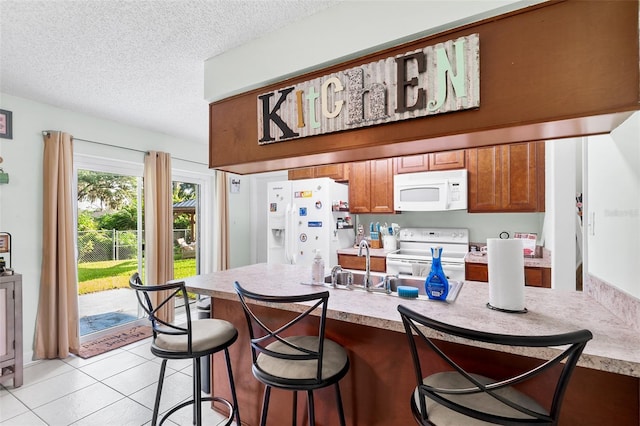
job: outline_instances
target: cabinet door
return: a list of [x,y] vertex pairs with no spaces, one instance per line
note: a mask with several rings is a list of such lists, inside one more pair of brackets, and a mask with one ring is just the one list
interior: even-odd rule
[[15,359],[15,332],[21,333],[23,330],[16,330],[15,323],[15,302],[14,298],[15,290],[15,281],[8,278],[0,282],[0,316],[2,320],[0,323],[0,362]]
[[485,264],[473,263],[465,262],[465,280],[474,281],[488,282],[488,266]]
[[518,144],[501,145],[502,196],[501,209],[508,211],[533,212],[537,211],[538,207],[538,199],[536,143],[520,143]]
[[290,180],[307,179],[315,177],[315,172],[314,167],[308,167],[304,168],[300,168],[294,169],[288,171],[288,179]]
[[499,146],[493,146],[466,150],[466,155],[468,175],[468,212],[484,212],[499,211],[501,206],[501,181],[502,177],[501,168],[501,152]]
[[547,288],[551,288],[551,269],[549,268],[525,267],[525,283],[527,286],[531,286]]
[[395,164],[396,168],[395,173],[398,174],[416,172],[421,172],[433,170],[445,170],[460,169],[465,167],[465,150],[450,151],[427,154],[416,155],[412,156],[397,157]]
[[337,181],[348,181],[348,166],[344,164],[328,164],[330,165],[316,166],[315,169],[315,177],[328,177],[333,179]]
[[428,166],[429,170],[445,170],[460,169],[465,167],[465,150],[457,150],[453,151],[440,152],[429,154],[429,164]]
[[468,175],[468,212],[529,212],[544,211],[544,142],[531,142],[470,149],[466,150],[466,156]]
[[349,208],[351,213],[370,213],[370,186],[371,186],[369,161],[365,161],[363,162],[357,162],[349,164]]
[[399,174],[415,172],[421,172],[429,170],[429,154],[422,154],[420,155],[397,157],[396,160],[396,173]]
[[370,161],[370,213],[394,213],[393,200],[393,159],[385,159],[381,160],[374,160]]

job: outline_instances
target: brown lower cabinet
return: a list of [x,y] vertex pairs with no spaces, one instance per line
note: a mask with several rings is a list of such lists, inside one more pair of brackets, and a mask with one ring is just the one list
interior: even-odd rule
[[[354,255],[338,254],[338,263],[342,268],[346,269],[365,270],[365,257],[355,256]],[[386,272],[386,257],[372,256],[370,258],[370,270],[377,272]]]
[[[538,287],[551,288],[551,268],[533,267],[525,267],[525,285]],[[471,281],[488,282],[488,264],[465,262],[465,279]]]

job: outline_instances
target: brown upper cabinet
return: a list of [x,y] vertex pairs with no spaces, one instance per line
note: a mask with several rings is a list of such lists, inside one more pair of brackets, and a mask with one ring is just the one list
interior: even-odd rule
[[465,167],[465,150],[450,151],[400,157],[396,158],[396,174],[441,170],[460,169]]
[[288,179],[293,180],[326,177],[331,178],[339,182],[345,182],[349,180],[349,164],[330,164],[319,166],[293,169],[288,171]]
[[383,159],[379,160],[374,160],[350,163],[349,168],[349,205],[351,213],[394,213],[393,198],[393,167],[394,159]]
[[466,161],[468,173],[468,212],[540,212],[545,210],[545,165],[544,142],[530,142],[470,149],[466,150]]

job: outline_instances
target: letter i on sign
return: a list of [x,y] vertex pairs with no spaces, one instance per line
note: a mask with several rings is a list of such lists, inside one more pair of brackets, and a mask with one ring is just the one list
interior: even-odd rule
[[305,127],[304,115],[303,108],[303,93],[305,93],[301,90],[297,90],[299,91],[296,91],[297,111],[297,121],[298,119],[297,126],[298,128],[302,128]]

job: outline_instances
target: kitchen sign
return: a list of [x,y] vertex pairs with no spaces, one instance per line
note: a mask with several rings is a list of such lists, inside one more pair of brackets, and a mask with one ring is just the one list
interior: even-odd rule
[[474,34],[334,73],[257,96],[259,145],[267,144],[357,128],[479,107],[480,100],[479,55],[479,34]]

